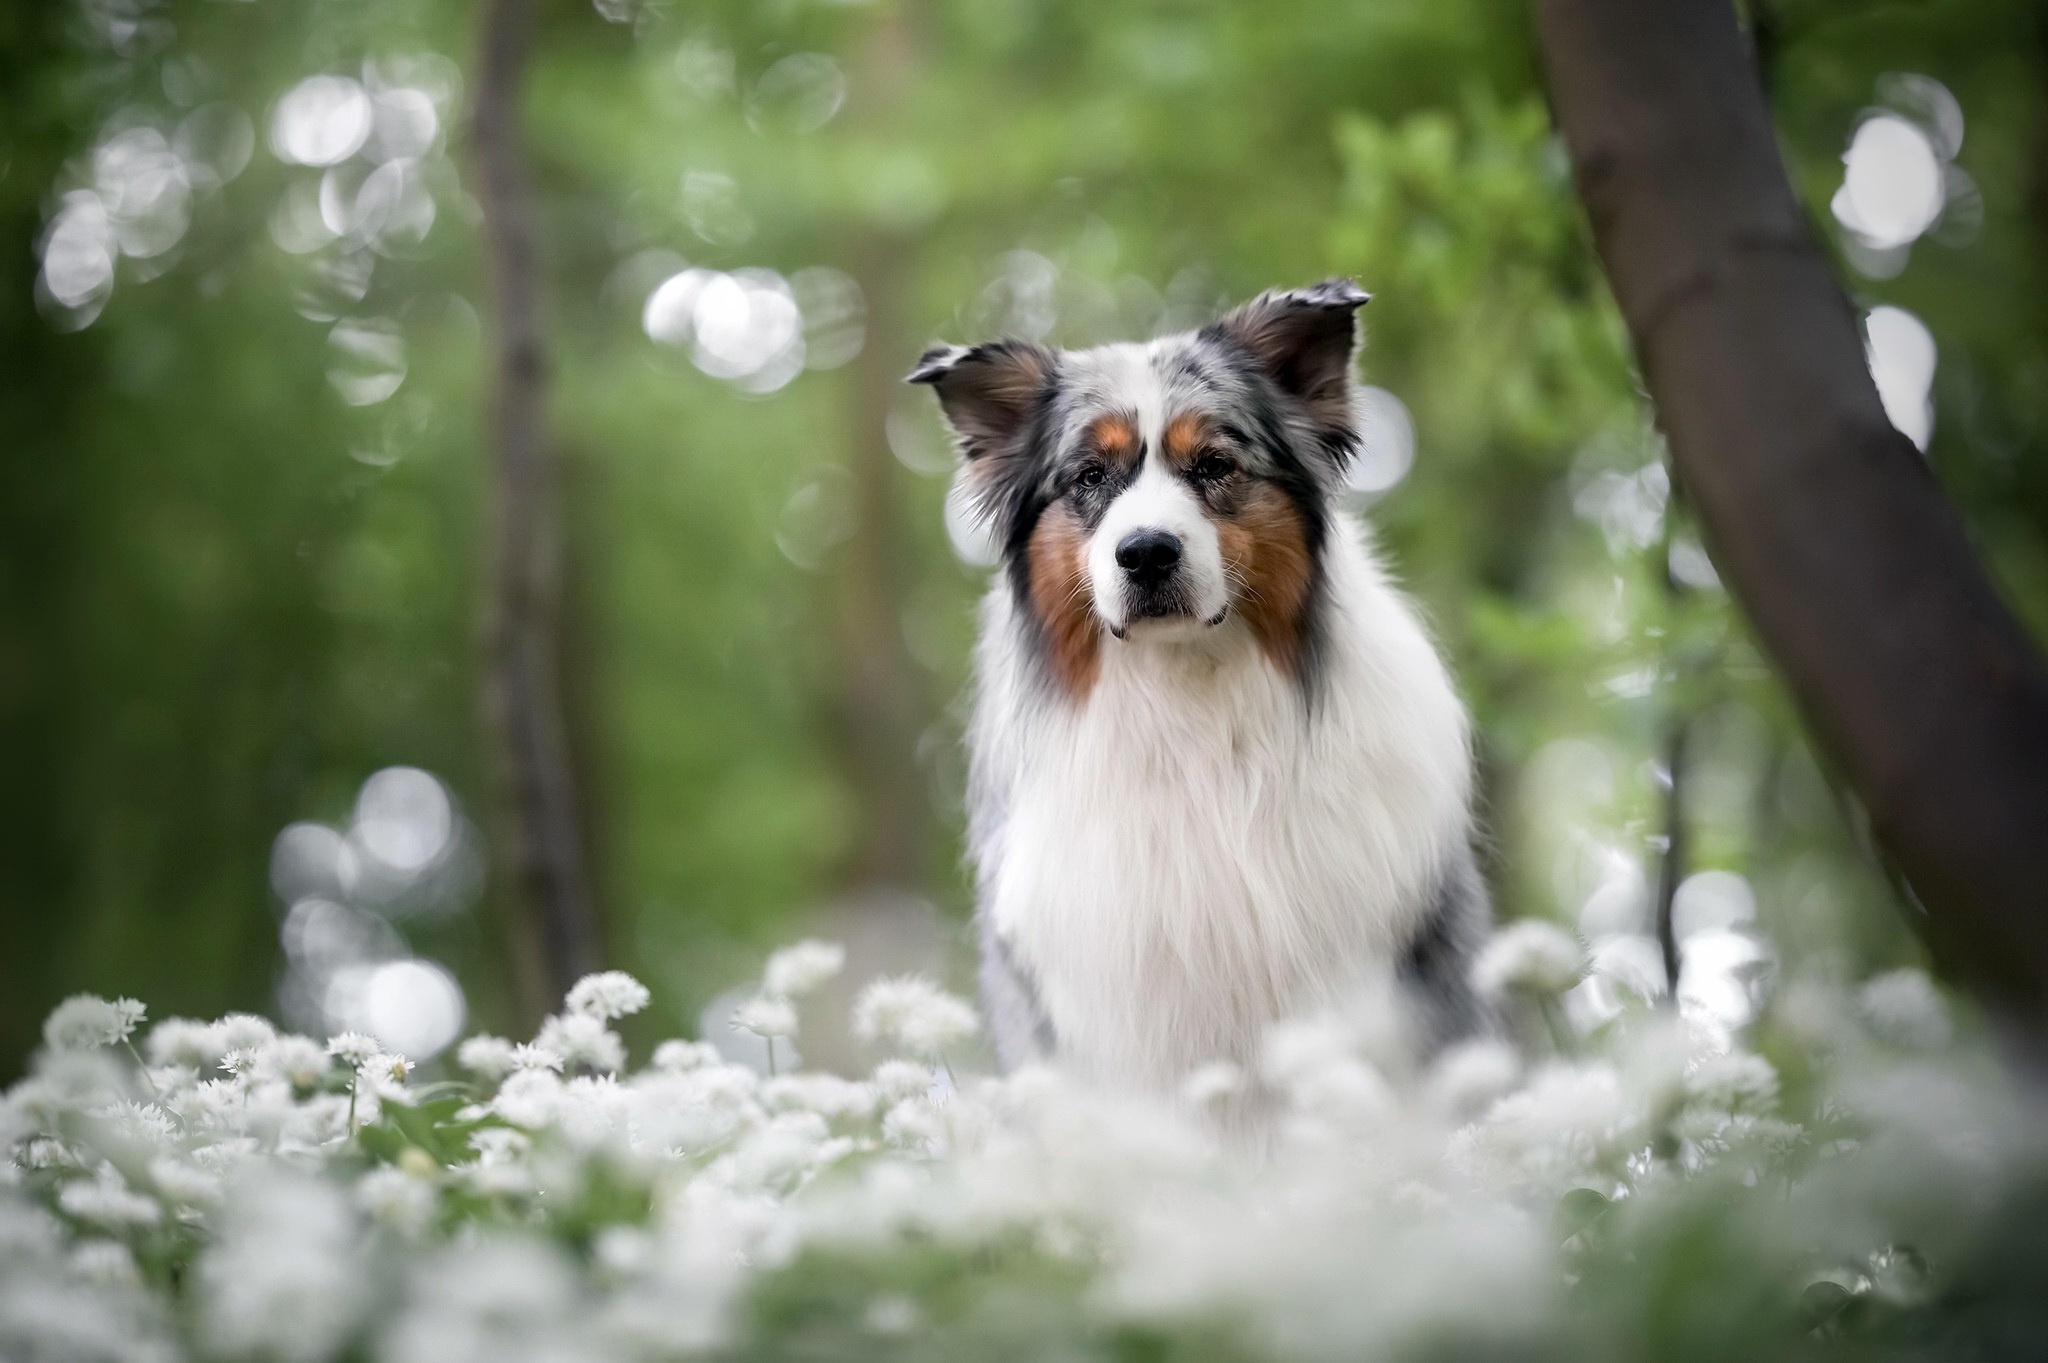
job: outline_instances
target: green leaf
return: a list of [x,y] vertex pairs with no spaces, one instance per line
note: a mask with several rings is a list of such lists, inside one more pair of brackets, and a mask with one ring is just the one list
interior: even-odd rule
[[1610,1199],[1592,1188],[1578,1187],[1567,1191],[1561,1198],[1559,1204],[1559,1218],[1564,1239],[1582,1233],[1604,1214],[1611,1205]]

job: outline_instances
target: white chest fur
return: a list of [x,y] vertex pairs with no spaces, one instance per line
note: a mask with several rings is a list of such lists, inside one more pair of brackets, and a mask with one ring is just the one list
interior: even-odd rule
[[1105,641],[1100,679],[1082,703],[1049,696],[1035,684],[1006,586],[996,587],[984,615],[979,694],[971,735],[975,856],[985,917],[1034,983],[1064,1063],[1099,1081],[1161,1089],[1208,1060],[1249,1061],[1270,1022],[1311,1009],[1390,969],[1427,907],[1427,896],[1450,851],[1466,834],[1469,775],[1465,715],[1421,625],[1360,544],[1356,526],[1338,522],[1330,544],[1328,634],[1321,688],[1314,711],[1234,620],[1191,642]]

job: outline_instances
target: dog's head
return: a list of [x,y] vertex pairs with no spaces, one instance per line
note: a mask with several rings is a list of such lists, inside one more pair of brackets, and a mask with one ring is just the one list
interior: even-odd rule
[[1084,694],[1098,671],[1104,634],[1130,642],[1195,638],[1240,615],[1275,663],[1302,677],[1309,666],[1329,502],[1356,447],[1352,373],[1356,312],[1369,295],[1340,278],[1301,290],[1267,293],[1201,330],[1148,342],[1066,352],[1019,341],[936,347],[924,354],[908,380],[934,386],[967,464],[963,473],[979,513],[991,524],[1021,608],[1036,625],[1055,675],[1074,693]]

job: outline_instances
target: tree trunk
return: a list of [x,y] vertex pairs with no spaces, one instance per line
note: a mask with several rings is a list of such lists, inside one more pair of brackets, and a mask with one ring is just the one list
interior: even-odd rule
[[[841,765],[856,800],[854,840],[838,876],[841,890],[853,896],[909,892],[922,882],[930,807],[915,748],[927,717],[923,677],[905,642],[904,615],[908,597],[901,506],[901,470],[888,443],[887,422],[917,348],[907,341],[901,306],[911,246],[899,232],[881,225],[859,228],[847,244],[847,266],[861,289],[867,310],[866,343],[849,368],[846,393],[852,531],[830,560],[827,588],[836,658],[834,715]],[[865,129],[886,129],[913,71],[913,18],[906,5],[891,5],[875,14],[854,64],[854,117]]]
[[526,1012],[546,1011],[598,960],[594,914],[560,676],[560,585],[555,454],[546,426],[546,366],[541,333],[539,267],[532,197],[526,174],[519,107],[533,20],[531,0],[486,0],[472,129],[492,304],[494,385],[489,412],[491,509],[485,629],[484,694],[498,786],[497,857],[518,918]]
[[1771,654],[1817,739],[1869,816],[1875,834],[1924,907],[1919,922],[1940,960],[2005,1017],[2040,1039],[2048,997],[2048,669],[1977,563],[1963,528],[1915,447],[1888,423],[1867,369],[1857,318],[1792,194],[1750,52],[1727,0],[1536,0],[1537,28],[1552,101],[1599,251],[1688,496],[1706,532],[1720,572]]

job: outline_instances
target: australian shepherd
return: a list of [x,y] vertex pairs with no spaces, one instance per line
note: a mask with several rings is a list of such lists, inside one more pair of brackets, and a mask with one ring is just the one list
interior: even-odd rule
[[1097,1082],[1160,1091],[1211,1061],[1255,1065],[1268,1026],[1379,989],[1400,998],[1416,1043],[1429,1049],[1483,1024],[1466,967],[1489,917],[1471,846],[1468,718],[1429,636],[1339,499],[1358,444],[1353,367],[1362,290],[1342,279],[1262,296],[1194,333],[1070,352],[1014,340],[930,349],[908,378],[934,387],[964,458],[960,474],[1000,548],[1002,567],[982,607],[970,734],[970,852],[978,876],[983,995],[1000,1061],[1054,1060]]

